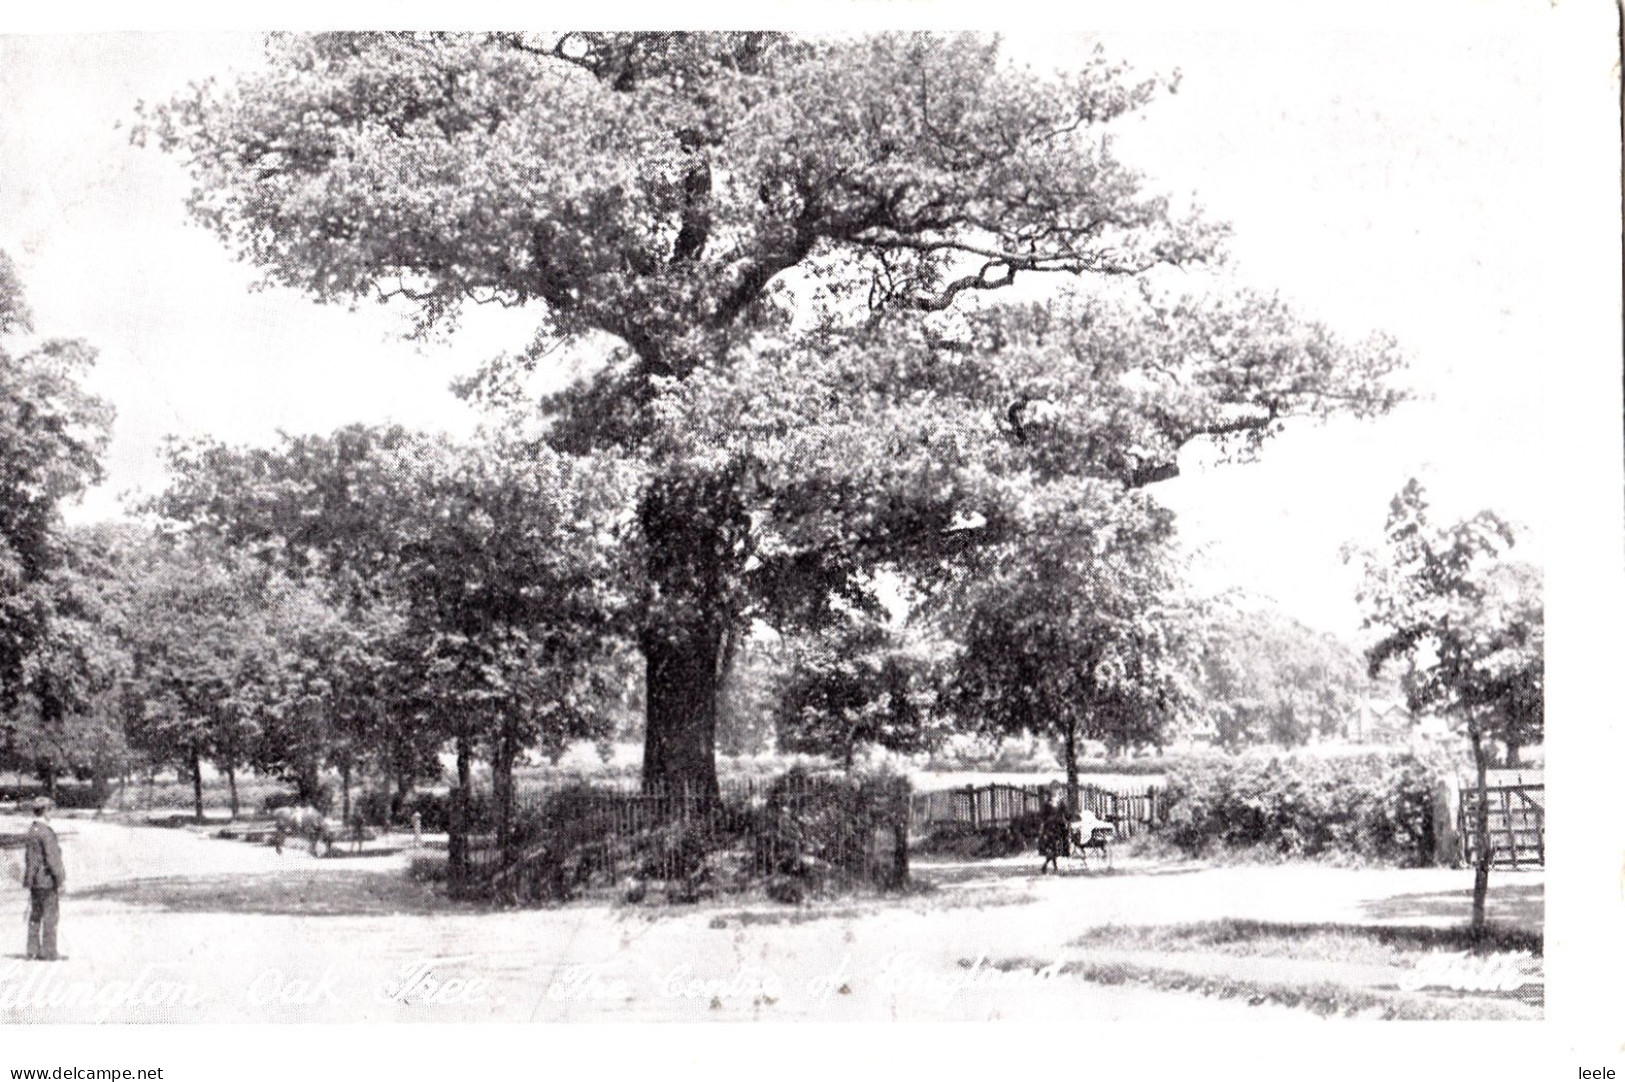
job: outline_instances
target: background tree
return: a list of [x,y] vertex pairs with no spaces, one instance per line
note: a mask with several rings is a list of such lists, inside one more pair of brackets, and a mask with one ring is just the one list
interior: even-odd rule
[[876,614],[855,612],[824,630],[799,637],[787,647],[791,658],[781,678],[773,714],[779,750],[828,756],[850,774],[857,752],[866,746],[906,753],[928,749],[937,733],[928,676],[932,660],[928,642],[913,641]]
[[[574,385],[541,404],[547,441],[562,452],[607,451],[638,465],[633,519],[641,539],[636,637],[646,668],[645,780],[715,786],[716,692],[756,619],[785,630],[820,624],[834,598],[849,600],[892,564],[911,576],[942,577],[968,543],[1020,529],[1029,486],[1105,475],[1136,486],[1175,475],[1180,445],[1208,434],[1244,452],[1294,414],[1383,410],[1393,399],[1378,383],[1396,362],[1386,344],[1352,351],[1271,300],[1203,287],[1194,300],[1110,293],[1050,312],[984,310],[973,302],[1038,276],[1110,283],[1214,258],[1223,228],[1172,212],[1112,150],[1111,124],[1154,99],[1160,83],[1134,80],[1098,52],[1051,80],[1002,62],[991,39],[915,35],[797,40],[780,34],[562,34],[278,36],[263,71],[198,88],[149,113],[143,134],[186,159],[195,179],[192,211],[271,279],[330,302],[399,297],[415,305],[421,331],[450,327],[465,302],[535,305],[539,330],[531,349],[492,368],[478,389],[506,397],[505,371],[527,371],[558,350],[593,356]],[[970,328],[940,318],[957,310],[977,317]]]
[[1318,632],[1275,610],[1225,610],[1215,615],[1204,649],[1200,694],[1222,745],[1231,749],[1266,743],[1289,748],[1317,739],[1334,739],[1346,735],[1349,720],[1357,715],[1362,700],[1373,688],[1364,663],[1352,647],[1330,634]]
[[182,766],[193,780],[194,815],[203,818],[203,765],[211,762],[229,777],[232,816],[238,813],[234,771],[250,763],[269,769],[278,764],[266,754],[274,717],[285,720],[296,714],[305,688],[294,689],[284,670],[314,674],[325,691],[332,676],[286,628],[295,587],[250,559],[200,538],[180,547],[156,542],[129,563],[130,597],[122,634],[131,658],[133,692],[140,707],[131,721],[131,741],[155,761]]
[[[400,430],[355,426],[328,437],[291,437],[276,449],[236,449],[206,442],[178,448],[170,460],[176,481],[156,505],[171,521],[245,551],[347,596],[352,626],[372,607],[387,605],[402,641],[384,657],[318,669],[354,673],[355,732],[376,731],[372,747],[450,741],[456,750],[459,792],[467,798],[475,752],[483,746],[491,757],[500,838],[507,839],[514,765],[525,748],[558,751],[571,740],[606,738],[613,718],[603,709],[625,606],[622,543],[613,528],[614,510],[624,505],[626,480],[613,465],[590,457],[561,455],[544,446],[482,441],[461,445]],[[334,647],[357,659],[369,656],[358,642]],[[406,735],[400,728],[415,719],[428,730]],[[387,669],[388,681],[368,683],[366,674]]]
[[[788,663],[786,646],[781,639],[757,635],[749,637],[739,646],[733,663],[719,688],[717,746],[718,753],[735,756],[758,755],[776,748],[774,718],[785,668]],[[634,722],[636,735],[642,737],[642,712],[640,708]],[[632,681],[637,687],[637,706],[641,708],[641,683],[639,679]]]
[[139,535],[134,529],[104,525],[63,531],[59,537],[61,560],[47,575],[41,593],[49,605],[43,633],[22,665],[21,692],[8,711],[0,710],[5,735],[5,757],[11,765],[37,772],[54,799],[58,775],[69,772],[92,779],[97,799],[105,795],[106,777],[125,768],[129,753],[124,734],[125,697],[130,675],[130,660],[122,638],[126,598],[120,573],[123,548]]
[[[1072,807],[1077,808],[1079,742],[1098,739],[1117,751],[1145,744],[1161,744],[1172,726],[1191,708],[1197,657],[1193,609],[1182,594],[1171,546],[1171,517],[1140,494],[1114,493],[1102,485],[1096,502],[1086,508],[1056,507],[1055,520],[1068,528],[1041,532],[1044,542],[998,554],[996,568],[963,596],[967,614],[961,649],[944,696],[948,707],[971,724],[1000,735],[1037,734],[1055,740],[1065,764]],[[1093,521],[1088,533],[1070,532],[1083,511]]]
[[82,378],[94,360],[94,351],[80,340],[34,338],[32,320],[13,262],[0,251],[0,710],[15,704],[22,693],[28,656],[49,636],[52,616],[63,597],[60,582],[54,587],[49,578],[67,559],[59,508],[101,478],[100,460],[113,414],[109,405],[82,389]]
[[326,810],[331,792],[323,786],[322,775],[329,767],[339,773],[338,812],[345,822],[350,820],[352,785],[358,770],[373,761],[383,762],[393,748],[389,742],[398,658],[405,649],[402,615],[393,605],[378,599],[361,602],[321,577],[291,578],[277,568],[249,559],[260,571],[264,584],[254,635],[254,649],[243,658],[244,674],[229,703],[239,718],[252,724],[244,733],[257,739],[234,747],[252,747],[252,765],[261,771],[293,782],[300,800]]
[[1510,526],[1488,510],[1444,528],[1431,524],[1424,491],[1413,478],[1391,502],[1382,553],[1347,554],[1363,563],[1364,581],[1358,597],[1366,612],[1365,624],[1382,635],[1366,652],[1373,674],[1392,661],[1403,665],[1402,683],[1412,710],[1430,710],[1454,719],[1465,728],[1476,770],[1477,802],[1473,929],[1482,932],[1492,852],[1488,828],[1487,772],[1494,740],[1503,741],[1513,762],[1518,746],[1543,737],[1543,612],[1540,575],[1533,567],[1500,561],[1516,538]]

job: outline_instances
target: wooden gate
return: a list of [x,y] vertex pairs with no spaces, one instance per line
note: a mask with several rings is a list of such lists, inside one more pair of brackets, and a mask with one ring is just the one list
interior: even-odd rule
[[[1493,865],[1516,867],[1544,866],[1544,784],[1510,784],[1489,786],[1486,791],[1489,813],[1488,824]],[[1463,859],[1468,867],[1474,866],[1477,858],[1476,817],[1478,804],[1476,786],[1460,789],[1458,825]]]

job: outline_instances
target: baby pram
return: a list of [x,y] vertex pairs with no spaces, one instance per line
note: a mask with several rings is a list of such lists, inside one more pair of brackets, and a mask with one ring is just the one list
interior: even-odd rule
[[1041,827],[1038,849],[1044,860],[1043,872],[1053,862],[1059,874],[1059,858],[1066,857],[1081,860],[1086,871],[1089,865],[1089,852],[1093,850],[1098,853],[1106,868],[1112,868],[1112,847],[1115,837],[1115,827],[1086,809],[1069,821],[1060,815],[1046,820]]

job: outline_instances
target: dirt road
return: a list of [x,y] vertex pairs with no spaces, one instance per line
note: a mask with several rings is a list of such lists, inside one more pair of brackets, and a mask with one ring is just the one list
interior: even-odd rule
[[[1034,876],[1035,860],[920,865],[917,871],[937,889],[902,900],[793,909],[776,905],[673,907],[572,906],[549,910],[489,912],[447,905],[401,874],[405,856],[313,859],[304,852],[202,838],[188,832],[72,819],[59,824],[70,880],[60,939],[68,960],[51,966],[0,954],[0,1021],[374,1021],[990,1019],[1110,1021],[1146,1018],[1207,1024],[1269,1017],[1276,1022],[1316,1024],[1309,1012],[1123,985],[1106,987],[1055,972],[1077,954],[1065,944],[1089,927],[1243,917],[1270,921],[1445,924],[1463,919],[1469,875],[1444,869],[1358,871],[1311,866],[1210,868],[1120,867],[1111,875]],[[1498,875],[1493,916],[1538,928],[1543,908],[1539,874]],[[0,909],[15,913],[15,943],[21,947],[23,892],[9,875],[0,893]],[[1014,957],[1032,960],[1027,968],[1002,973],[990,963]]]

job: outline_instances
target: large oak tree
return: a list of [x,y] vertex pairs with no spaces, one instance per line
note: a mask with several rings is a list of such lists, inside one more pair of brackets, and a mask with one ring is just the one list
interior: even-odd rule
[[1030,279],[1109,284],[1216,259],[1223,228],[1173,211],[1112,148],[1110,129],[1161,91],[1096,53],[1048,79],[1005,61],[992,39],[914,35],[802,39],[770,34],[561,34],[277,36],[264,71],[203,85],[148,113],[147,134],[186,160],[195,178],[192,212],[269,278],[325,301],[409,300],[425,333],[453,325],[465,303],[529,305],[539,333],[509,368],[533,368],[565,346],[598,358],[571,387],[541,403],[547,437],[559,450],[613,452],[638,466],[639,630],[647,685],[645,780],[713,786],[717,688],[751,620],[816,626],[829,618],[831,597],[862,606],[880,566],[927,582],[955,574],[968,547],[1022,532],[1033,493],[1101,480],[1132,487],[1175,475],[1180,446],[1208,434],[1248,449],[1294,414],[1383,410],[1392,400],[1377,382],[1396,362],[1387,345],[1351,350],[1272,300],[1199,283],[1188,298],[1100,287],[1059,306],[998,308]]

